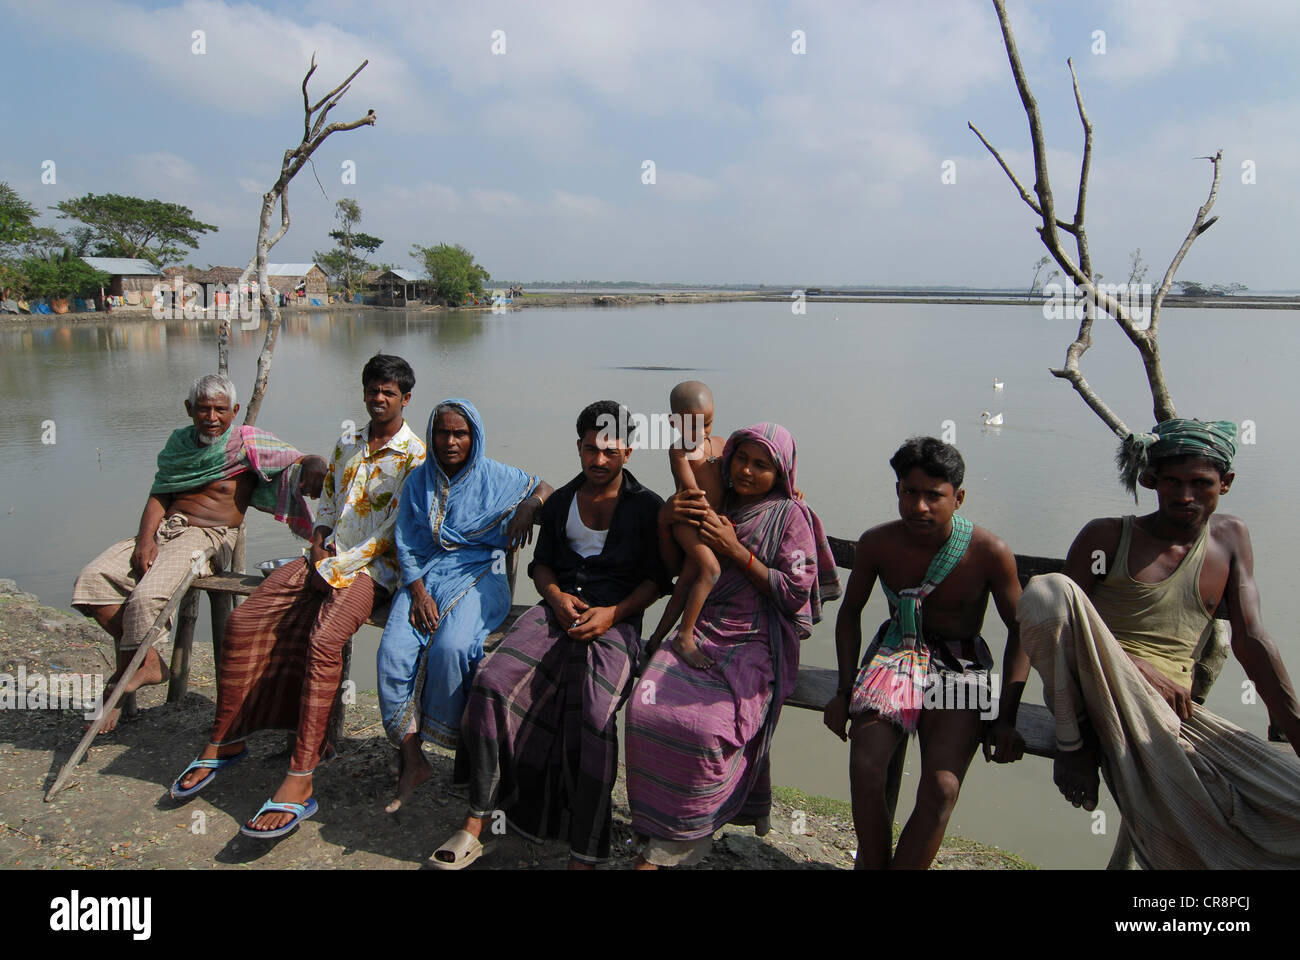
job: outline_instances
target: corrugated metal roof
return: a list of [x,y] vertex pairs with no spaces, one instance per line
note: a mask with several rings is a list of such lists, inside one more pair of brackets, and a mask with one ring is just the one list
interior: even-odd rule
[[415,283],[420,281],[420,277],[416,274],[408,271],[395,269],[390,272],[395,276],[407,283]]
[[268,263],[268,276],[305,276],[316,264],[310,263],[282,263],[274,264]]
[[161,272],[152,264],[148,261],[143,259],[119,258],[81,257],[83,261],[94,269],[103,271],[112,275],[145,275],[162,276]]

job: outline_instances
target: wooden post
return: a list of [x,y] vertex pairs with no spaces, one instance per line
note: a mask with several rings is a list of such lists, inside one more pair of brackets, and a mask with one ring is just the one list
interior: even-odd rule
[[191,586],[187,591],[179,609],[179,618],[170,665],[170,675],[167,694],[167,703],[179,702],[187,691],[194,630],[198,615],[199,591]]
[[327,743],[329,749],[326,754],[337,755],[343,737],[346,706],[344,699],[350,676],[350,666],[353,643],[353,638],[349,638],[344,646],[342,654],[342,681],[336,696],[335,703],[328,726]]

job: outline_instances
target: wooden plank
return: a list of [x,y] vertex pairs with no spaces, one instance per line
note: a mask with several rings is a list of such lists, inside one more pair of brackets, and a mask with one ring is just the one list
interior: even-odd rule
[[[796,689],[786,701],[785,706],[813,710],[820,713],[837,691],[838,673],[834,669],[805,666],[800,668]],[[1055,728],[1053,719],[1045,707],[1030,703],[1021,703],[1017,715],[1017,729],[1025,739],[1027,754],[1043,757],[1052,757],[1056,756]]]

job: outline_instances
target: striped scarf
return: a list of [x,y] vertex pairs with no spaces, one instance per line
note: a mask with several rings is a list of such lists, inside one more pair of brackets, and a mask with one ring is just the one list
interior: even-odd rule
[[870,710],[900,726],[907,733],[916,732],[930,665],[929,649],[920,641],[922,634],[922,604],[962,559],[971,541],[973,524],[963,516],[954,513],[952,534],[931,560],[923,582],[919,587],[901,590],[896,594],[880,582],[894,611],[887,630],[870,662],[862,666],[854,684],[850,704],[850,715]]

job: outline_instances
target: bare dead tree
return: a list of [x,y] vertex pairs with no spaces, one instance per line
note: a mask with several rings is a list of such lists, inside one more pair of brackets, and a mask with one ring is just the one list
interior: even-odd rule
[[[317,68],[314,53],[301,85],[304,109],[303,136],[299,145],[284,152],[280,173],[272,188],[264,194],[255,253],[240,277],[239,286],[241,290],[255,268],[257,275],[257,288],[262,314],[268,318],[264,343],[258,358],[256,378],[246,411],[245,424],[255,424],[266,388],[282,318],[269,282],[267,260],[269,251],[288,231],[290,224],[287,194],[289,184],[323,142],[333,133],[375,124],[377,118],[373,109],[357,120],[326,124],[327,115],[349,90],[351,81],[369,64],[367,59],[342,82],[313,105],[308,94],[308,83]],[[227,374],[231,319],[227,316],[219,327],[218,368],[220,373]],[[280,207],[280,224],[274,235],[270,235],[271,223],[277,201]]]
[[[1074,285],[1084,291],[1084,314],[1076,337],[1067,349],[1064,367],[1050,370],[1053,376],[1069,381],[1088,406],[1123,440],[1134,431],[1097,395],[1079,369],[1079,360],[1092,343],[1092,324],[1099,310],[1113,318],[1141,355],[1152,397],[1156,423],[1177,416],[1163,374],[1157,337],[1160,311],[1176,272],[1195,239],[1218,219],[1206,218],[1217,197],[1221,176],[1222,151],[1209,158],[1214,169],[1208,198],[1198,210],[1191,228],[1169,265],[1149,307],[1149,320],[1144,326],[1125,300],[1098,288],[1084,222],[1094,129],[1085,109],[1072,61],[1067,60],[1073,83],[1075,105],[1085,134],[1075,214],[1071,222],[1058,218],[1049,176],[1044,138],[1038,106],[1027,82],[1003,0],[993,0],[1015,84],[1028,120],[1035,163],[1034,191],[1030,194],[997,150],[973,123],[967,123],[1011,181],[1026,204],[1041,218],[1042,224],[1036,228],[1047,251]],[[1071,257],[1064,247],[1062,233],[1074,236],[1077,257]]]

